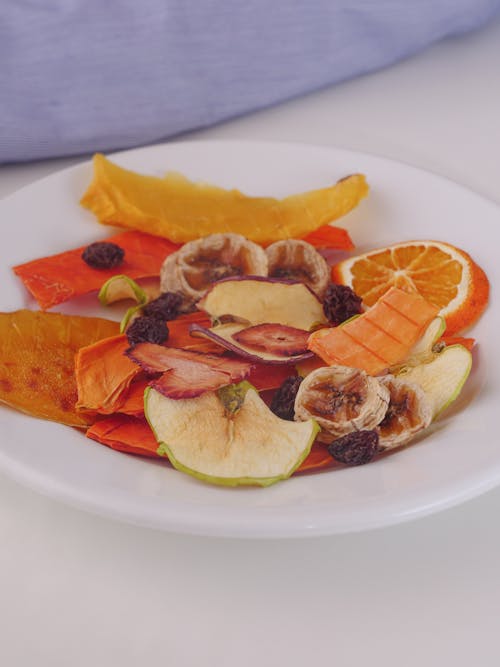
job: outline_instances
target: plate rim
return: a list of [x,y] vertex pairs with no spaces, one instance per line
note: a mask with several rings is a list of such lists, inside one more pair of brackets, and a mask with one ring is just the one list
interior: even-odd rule
[[[206,525],[192,518],[189,524],[176,522],[172,518],[166,522],[132,517],[130,511],[120,512],[119,508],[102,507],[88,498],[72,494],[60,484],[47,486],[47,477],[13,460],[0,448],[0,470],[22,484],[46,496],[76,508],[124,522],[179,533],[204,536],[223,537],[273,538],[319,536],[357,532],[395,525],[405,521],[413,520],[454,506],[484,493],[500,484],[500,460],[496,470],[486,480],[479,475],[466,489],[428,505],[395,511],[376,520],[351,522],[347,525],[340,525],[334,521],[333,526],[323,519],[320,524],[311,523],[310,519],[304,519],[304,523],[294,526],[290,525],[276,533],[276,526],[246,525],[244,530],[237,530],[235,526]],[[297,142],[237,140],[223,140],[209,139],[168,142],[108,153],[110,158],[136,154],[142,152],[167,150],[172,147],[180,148],[184,145],[220,146],[225,145],[273,147],[278,146],[290,149],[313,149],[336,154],[382,161],[391,166],[398,166],[437,179],[468,193],[484,204],[490,205],[495,212],[500,213],[500,207],[496,202],[468,187],[439,173],[381,155],[339,147]],[[81,170],[92,163],[88,157],[79,162],[42,177],[18,189],[0,200],[0,207],[15,198],[21,197],[34,186],[41,187],[47,181],[56,180],[68,172]]]

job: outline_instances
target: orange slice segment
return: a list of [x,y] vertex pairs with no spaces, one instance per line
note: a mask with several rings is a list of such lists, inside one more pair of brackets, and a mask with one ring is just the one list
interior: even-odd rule
[[136,229],[167,238],[175,242],[181,243],[214,233],[238,232],[254,242],[265,244],[288,238],[300,238],[349,212],[369,191],[364,175],[354,174],[340,180],[332,186],[289,196],[282,199],[247,196],[237,190],[228,190],[204,183],[194,183],[178,173],[171,173],[162,178],[139,174],[125,169],[109,161],[100,153],[94,156],[94,179],[79,203],[92,211],[101,223]]
[[393,286],[408,292],[417,292],[428,302],[439,308],[439,314],[445,318],[447,327],[447,334],[459,332],[473,324],[485,309],[489,296],[489,282],[485,273],[466,252],[448,243],[428,240],[399,243],[347,259],[336,265],[332,270],[332,278],[335,282],[348,285],[362,298],[365,306],[371,306]]

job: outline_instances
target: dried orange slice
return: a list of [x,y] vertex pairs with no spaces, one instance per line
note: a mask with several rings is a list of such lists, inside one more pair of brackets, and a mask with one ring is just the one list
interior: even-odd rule
[[178,173],[169,173],[163,178],[139,174],[125,169],[109,161],[100,153],[93,158],[94,178],[79,203],[92,211],[101,223],[130,228],[167,238],[177,243],[182,243],[215,233],[237,232],[250,240],[265,245],[281,239],[300,238],[351,211],[368,192],[368,186],[362,173],[345,177],[329,187],[292,195],[281,199],[247,196],[237,190],[228,190],[204,183],[195,183]]
[[332,278],[334,282],[349,285],[363,300],[365,306],[372,306],[390,287],[398,287],[406,291],[419,293],[430,303],[440,308],[439,314],[445,318],[447,327],[447,335],[461,331],[475,322],[487,305],[489,294],[489,282],[485,273],[466,252],[448,243],[428,240],[399,243],[346,259],[332,268]]

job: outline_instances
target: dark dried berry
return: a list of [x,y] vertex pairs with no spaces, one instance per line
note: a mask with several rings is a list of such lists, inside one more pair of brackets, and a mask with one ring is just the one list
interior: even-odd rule
[[286,379],[276,391],[272,399],[270,407],[271,411],[279,417],[286,420],[293,421],[294,417],[294,408],[295,398],[302,380],[302,378],[298,376],[291,376]]
[[93,268],[100,269],[109,269],[119,266],[123,261],[125,253],[121,247],[111,242],[95,242],[85,248],[81,256],[86,263]]
[[164,321],[151,317],[142,316],[135,319],[126,330],[127,339],[130,345],[133,346],[143,342],[149,342],[159,344],[163,343],[168,339],[169,333],[168,327]]
[[324,313],[328,320],[334,325],[338,325],[353,316],[362,312],[361,299],[349,286],[334,284],[330,284],[326,291],[323,302],[323,307]]
[[161,320],[171,320],[176,319],[179,314],[180,309],[183,299],[181,295],[173,292],[165,292],[158,297],[147,304],[142,308],[143,315]]
[[376,430],[361,430],[359,431],[354,431],[335,440],[328,446],[328,451],[333,458],[342,463],[352,466],[362,465],[371,461],[378,451],[379,436]]

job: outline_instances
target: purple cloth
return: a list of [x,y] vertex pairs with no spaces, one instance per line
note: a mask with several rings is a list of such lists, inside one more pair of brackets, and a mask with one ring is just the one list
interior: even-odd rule
[[380,68],[417,52],[439,39],[479,27],[500,11],[500,0],[371,0],[282,0],[274,3],[269,0],[117,0],[110,2],[95,0],[2,0],[0,12],[0,162],[19,161],[128,147],[157,141],[191,129],[203,127]]

